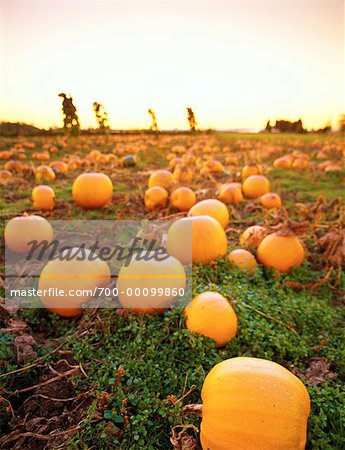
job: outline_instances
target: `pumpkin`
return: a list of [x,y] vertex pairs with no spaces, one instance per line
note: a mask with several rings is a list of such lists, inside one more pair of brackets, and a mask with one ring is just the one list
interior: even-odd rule
[[55,172],[65,174],[68,172],[68,166],[65,162],[61,161],[55,161],[51,163],[50,166]]
[[192,262],[207,264],[226,253],[227,245],[227,238],[224,230],[217,220],[209,216],[195,216],[179,219],[170,226],[167,236],[167,250],[170,255],[173,256],[185,264]]
[[194,174],[191,168],[187,167],[183,167],[178,165],[175,168],[172,176],[174,181],[177,181],[181,183],[189,183],[193,178]]
[[238,204],[242,202],[243,201],[243,197],[242,193],[241,188],[230,184],[223,184],[219,189],[217,196],[220,201],[231,204]]
[[259,201],[262,206],[266,208],[277,208],[282,206],[282,201],[280,196],[276,193],[267,193],[260,197]]
[[8,171],[10,171],[21,172],[25,170],[25,166],[21,161],[15,160],[11,160],[7,162],[6,162],[4,166],[4,169]]
[[137,260],[135,253],[127,266],[122,266],[119,272],[117,282],[117,286],[119,294],[119,300],[123,308],[129,308],[138,313],[142,313],[151,314],[155,312],[161,312],[165,309],[170,307],[175,299],[179,294],[179,290],[184,290],[186,283],[186,276],[185,271],[182,265],[176,258],[166,255],[165,260],[160,253],[159,260],[154,257],[154,252],[146,252],[146,259]]
[[174,208],[180,211],[188,211],[196,202],[196,196],[193,190],[187,187],[179,187],[172,192],[170,197],[171,205]]
[[106,164],[109,160],[108,155],[104,154],[101,153],[97,159],[97,163],[102,164]]
[[216,199],[207,199],[199,202],[194,205],[189,211],[188,216],[190,217],[202,215],[206,215],[212,217],[218,221],[225,230],[229,222],[229,212],[227,206],[222,202]]
[[30,242],[35,240],[39,242],[43,241],[47,241],[48,244],[53,240],[53,230],[49,222],[42,217],[35,215],[28,215],[26,216],[21,216],[13,218],[6,224],[4,235],[6,245],[13,251],[17,253],[27,253],[31,248]]
[[174,169],[175,167],[183,165],[183,160],[180,158],[175,157],[175,155],[173,155],[173,157],[169,159],[167,158],[169,161],[169,165],[168,165],[170,169]]
[[238,357],[223,361],[213,367],[204,380],[201,394],[202,402],[202,418],[200,436],[203,450],[227,450],[231,449],[242,450],[261,450],[265,449],[276,450],[304,450],[307,436],[307,422],[310,411],[310,398],[307,390],[301,381],[289,371],[277,363],[265,359],[246,357]]
[[2,159],[7,160],[11,158],[12,154],[12,152],[10,151],[1,151],[0,154],[0,159]]
[[245,179],[242,187],[244,195],[248,198],[256,198],[262,196],[270,191],[270,183],[268,179],[264,176],[260,175],[252,175]]
[[263,168],[261,164],[251,163],[253,164],[247,164],[244,166],[243,166],[241,174],[243,180],[247,179],[249,176],[256,175],[261,175],[263,172]]
[[[49,311],[54,312],[63,317],[74,317],[82,314],[82,304],[91,300],[93,293],[97,287],[107,287],[110,282],[111,276],[109,268],[106,262],[100,259],[88,249],[82,249],[75,247],[61,252],[61,258],[49,261],[43,269],[40,275],[39,284],[38,288],[43,291],[40,297],[42,303]],[[65,296],[58,296],[54,294],[59,290],[63,290]],[[47,295],[50,288],[54,290],[52,295]],[[84,295],[76,295],[78,291]],[[92,260],[88,260],[90,255],[92,255]],[[76,294],[71,296],[71,290]]]
[[125,167],[134,167],[136,164],[136,158],[134,155],[130,154],[129,154],[122,157],[121,162],[122,166]]
[[168,200],[168,195],[169,195],[166,189],[162,187],[158,186],[154,187],[153,187],[146,190],[144,198],[144,202],[147,210],[152,211],[156,209],[164,208],[167,206]]
[[71,157],[68,162],[69,168],[74,169],[76,169],[82,166],[83,165],[83,161],[79,158],[77,157]]
[[264,227],[257,225],[256,225],[248,227],[241,235],[240,238],[240,245],[245,248],[248,249],[256,249],[267,233],[266,229]]
[[310,162],[305,158],[301,157],[294,159],[291,166],[292,168],[300,170],[308,168],[310,166]]
[[87,158],[93,161],[93,162],[97,162],[99,157],[100,157],[102,153],[98,150],[92,150],[92,152],[91,150],[87,156]]
[[287,169],[291,168],[292,163],[292,159],[290,157],[286,156],[281,156],[283,157],[280,157],[275,160],[274,159],[273,166],[276,168]]
[[207,291],[200,294],[193,298],[190,304],[185,308],[184,313],[186,317],[186,325],[189,330],[211,338],[216,341],[216,349],[224,346],[237,334],[237,317],[235,312],[227,300],[220,294],[216,292]]
[[209,160],[204,163],[204,168],[210,173],[223,173],[225,170],[223,165],[220,161],[216,160]]
[[113,189],[113,185],[111,179],[106,175],[102,173],[83,173],[76,178],[72,187],[72,193],[74,200],[77,205],[87,209],[100,208],[106,205],[112,197]]
[[6,180],[12,177],[14,175],[8,170],[0,170],[0,180]]
[[255,258],[253,254],[252,255],[249,251],[242,249],[236,249],[229,253],[228,258],[231,263],[235,266],[241,269],[249,271],[247,272],[249,273],[253,273],[257,267],[257,263]]
[[55,180],[56,176],[54,171],[49,166],[45,165],[39,165],[35,170],[35,175],[36,181],[44,180],[51,181]]
[[305,153],[301,151],[297,150],[293,150],[291,154],[293,156],[291,157],[298,158],[307,159],[308,161],[309,157],[306,153]]
[[288,272],[293,267],[298,267],[303,263],[305,256],[304,248],[299,239],[295,236],[281,236],[276,233],[272,233],[264,238],[259,245],[257,255],[258,259],[264,266],[273,268],[281,272]]
[[54,191],[51,187],[44,185],[40,185],[35,187],[32,191],[33,208],[37,209],[44,210],[48,211],[53,209],[54,207],[55,192]]
[[152,174],[151,175],[148,182],[148,188],[160,186],[158,187],[168,188],[171,184],[173,180],[172,174],[170,171],[166,170],[158,170]]
[[41,152],[34,152],[32,155],[32,159],[41,161],[45,161],[50,159],[50,155],[49,151],[43,151]]
[[342,170],[342,166],[339,164],[330,164],[326,166],[324,170],[326,172],[341,172]]

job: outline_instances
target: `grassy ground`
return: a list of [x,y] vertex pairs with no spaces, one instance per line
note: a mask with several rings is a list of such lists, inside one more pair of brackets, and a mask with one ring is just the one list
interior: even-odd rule
[[[270,359],[283,365],[299,376],[306,385],[311,396],[312,408],[308,426],[308,449],[342,449],[345,445],[341,389],[345,371],[342,326],[343,321],[344,275],[335,270],[330,282],[311,290],[296,290],[281,285],[287,280],[303,283],[318,280],[326,274],[326,268],[314,247],[315,235],[308,235],[304,237],[308,250],[308,260],[300,267],[287,275],[279,276],[261,266],[252,277],[232,267],[224,258],[210,266],[194,265],[193,270],[193,295],[208,290],[220,291],[232,304],[239,318],[239,334],[225,348],[216,351],[211,340],[187,331],[181,309],[172,310],[160,315],[123,317],[114,310],[87,310],[81,319],[65,320],[42,309],[20,310],[13,318],[23,321],[30,327],[26,333],[36,339],[34,362],[41,358],[34,367],[0,378],[0,428],[0,448],[35,449],[52,448],[87,449],[170,449],[171,427],[184,424],[199,425],[201,419],[182,413],[182,404],[200,402],[200,393],[204,377],[217,362],[236,356],[254,356]],[[243,141],[250,145],[276,146],[276,150],[265,159],[265,168],[275,191],[280,193],[291,217],[305,219],[312,204],[321,194],[328,200],[345,196],[342,187],[345,175],[311,170],[301,172],[271,169],[271,162],[274,157],[292,149],[311,151],[339,142],[337,137],[240,135],[222,133],[212,137],[213,145],[230,146],[229,152],[239,152]],[[50,219],[95,218],[117,219],[121,218],[165,217],[174,211],[168,210],[148,215],[143,206],[142,197],[148,178],[147,170],[166,166],[166,155],[173,144],[185,143],[184,138],[176,136],[170,140],[157,141],[153,138],[139,154],[138,166],[130,169],[97,167],[110,175],[114,184],[114,198],[110,205],[102,210],[86,211],[74,206],[71,197],[71,183],[80,170],[59,178],[51,184],[56,191],[57,203],[54,212],[41,214]],[[32,212],[30,197],[33,181],[28,175],[21,181],[4,188],[0,206],[4,220],[26,211]],[[263,224],[273,219],[252,201],[232,209],[232,221],[229,231],[229,250],[238,246],[238,234],[253,223]],[[0,332],[0,371],[6,373],[24,366],[18,360],[13,336],[7,330]],[[192,184],[199,197],[214,196],[215,187],[210,179],[197,177]],[[329,211],[325,208],[313,221],[325,226],[341,221],[341,209]],[[30,388],[72,368],[76,368],[70,376],[41,387]],[[90,149],[75,150],[76,141],[61,153],[65,155],[72,150],[84,156]],[[0,311],[0,328],[8,328],[10,319]],[[110,142],[98,147],[108,152],[115,144]],[[12,146],[13,141],[2,142],[4,148]],[[53,431],[60,434],[54,438],[46,436]],[[223,175],[218,181],[226,181],[229,176]],[[234,167],[231,178],[238,176]],[[224,159],[226,154],[219,153],[219,159]],[[37,137],[37,147],[43,144]],[[14,392],[29,388],[25,393]],[[197,439],[198,433],[189,431]],[[190,390],[189,394],[178,402]]]

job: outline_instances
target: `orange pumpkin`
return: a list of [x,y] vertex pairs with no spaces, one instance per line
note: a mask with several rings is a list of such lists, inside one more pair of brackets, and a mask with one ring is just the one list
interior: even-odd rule
[[157,186],[165,188],[169,188],[169,187],[173,181],[172,173],[170,171],[166,170],[158,170],[152,174],[151,175],[148,182],[148,186],[149,188],[153,187],[157,187]]
[[326,166],[324,170],[326,172],[341,172],[342,170],[342,166],[339,164],[330,164]]
[[301,381],[289,371],[275,362],[257,358],[237,357],[220,362],[209,372],[204,381],[201,394],[202,402],[202,417],[200,437],[203,450],[226,450],[233,449],[242,450],[265,449],[304,450],[307,436],[307,422],[310,411],[310,398],[307,390]]
[[0,159],[2,159],[7,160],[11,158],[12,154],[12,152],[10,151],[1,151],[0,154]]
[[113,192],[113,185],[111,179],[106,175],[102,173],[85,173],[78,176],[75,180],[72,187],[72,193],[74,200],[77,205],[87,209],[101,208],[107,204],[111,200]]
[[51,187],[44,185],[40,185],[35,187],[32,191],[33,208],[37,209],[44,210],[48,211],[53,209],[54,207],[55,192],[54,191]]
[[307,168],[310,166],[310,162],[305,158],[300,157],[293,160],[291,167],[295,169],[302,170]]
[[257,267],[257,263],[255,258],[253,254],[252,255],[249,251],[242,249],[236,249],[229,253],[228,258],[231,263],[235,266],[241,269],[248,271],[248,273],[253,273]]
[[190,210],[188,214],[189,217],[205,215],[212,217],[218,221],[225,230],[229,222],[229,212],[227,206],[222,202],[218,200],[214,199],[207,199],[199,202],[194,205]]
[[193,190],[187,187],[179,187],[173,191],[170,198],[171,204],[172,207],[179,210],[180,211],[188,211],[196,202],[196,196]]
[[227,300],[220,294],[216,292],[207,291],[200,294],[193,298],[192,302],[185,308],[184,313],[186,317],[186,324],[188,329],[195,332],[211,338],[216,341],[216,349],[224,346],[237,334],[237,317],[235,312]]
[[100,164],[106,164],[109,160],[108,155],[104,154],[100,154],[97,159],[97,162]]
[[0,170],[0,180],[6,180],[12,177],[14,175],[8,170]]
[[225,170],[223,165],[220,161],[216,160],[209,160],[204,163],[204,170],[205,168],[208,173],[223,173]]
[[[82,314],[82,304],[90,301],[94,292],[96,287],[108,287],[111,277],[109,268],[106,262],[96,257],[89,249],[73,248],[63,251],[61,255],[66,259],[58,259],[49,261],[43,269],[40,275],[39,284],[38,288],[43,291],[40,297],[42,303],[49,311],[54,312],[63,317],[74,317]],[[60,290],[64,291],[64,296],[54,294]],[[53,295],[49,295],[49,289],[53,289]],[[90,255],[92,255],[92,261],[88,260]]]
[[39,165],[35,170],[35,175],[36,181],[44,180],[51,181],[55,180],[56,176],[53,170],[49,166],[45,165]]
[[66,174],[68,171],[68,166],[65,162],[61,161],[55,161],[51,163],[50,166],[53,170],[59,173]]
[[11,160],[7,162],[6,162],[4,166],[4,169],[8,171],[10,171],[21,172],[25,170],[25,166],[21,161],[15,160]]
[[93,161],[93,162],[97,162],[98,158],[101,156],[101,152],[98,150],[92,150],[87,156],[87,158]]
[[242,189],[245,196],[249,198],[256,198],[262,196],[270,191],[270,184],[269,180],[265,177],[261,175],[252,175],[245,179]]
[[278,158],[274,161],[273,166],[276,168],[287,169],[291,168],[292,163],[292,159],[290,157],[286,156],[283,156]]
[[293,267],[298,267],[303,263],[305,256],[304,248],[299,239],[295,236],[281,236],[276,233],[272,233],[264,238],[259,245],[257,255],[258,259],[264,266],[273,268],[281,272],[288,272]]
[[152,211],[156,209],[166,208],[168,201],[168,195],[169,195],[166,189],[162,187],[158,186],[154,187],[153,187],[146,190],[144,198],[144,202],[147,210]]
[[13,218],[6,224],[4,235],[6,245],[13,251],[17,253],[27,253],[31,248],[30,242],[35,240],[39,242],[43,241],[47,241],[48,244],[53,240],[53,230],[49,222],[42,217],[35,215],[28,215],[26,216],[21,216]]
[[256,249],[267,233],[266,229],[263,227],[258,225],[254,225],[254,226],[249,227],[241,234],[240,239],[240,245],[245,248],[248,249]]
[[142,313],[151,314],[155,312],[161,312],[165,309],[170,307],[177,296],[181,294],[186,285],[186,276],[185,271],[181,263],[175,258],[167,255],[164,260],[160,254],[160,260],[154,257],[154,252],[150,252],[146,254],[148,260],[143,259],[137,260],[135,254],[126,268],[125,264],[121,268],[118,275],[117,284],[119,295],[119,301],[124,308],[129,308],[138,313]]
[[261,175],[263,172],[263,168],[261,164],[260,164],[252,163],[254,164],[249,164],[245,165],[242,169],[241,175],[243,180],[247,179],[249,176],[256,175]]
[[172,177],[174,181],[177,181],[181,183],[189,183],[193,178],[194,174],[191,168],[187,167],[184,167],[177,165],[174,170]]
[[44,151],[40,152],[34,152],[32,155],[32,159],[38,160],[41,161],[45,161],[50,159],[50,155],[49,151]]
[[168,231],[167,242],[167,250],[170,255],[180,260],[183,264],[187,264],[191,262],[198,262],[207,264],[226,253],[227,245],[227,238],[224,230],[217,220],[209,216],[193,216],[178,220],[171,225]]
[[223,184],[219,189],[218,195],[217,196],[219,200],[225,203],[234,204],[238,204],[242,202],[243,201],[243,197],[241,188],[238,187],[230,184]]
[[261,205],[266,208],[277,208],[282,206],[282,201],[280,196],[276,193],[268,193],[261,196],[259,200]]

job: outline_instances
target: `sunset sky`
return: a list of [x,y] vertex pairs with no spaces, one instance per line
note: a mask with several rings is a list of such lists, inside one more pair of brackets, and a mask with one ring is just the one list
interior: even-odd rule
[[335,125],[339,115],[344,112],[344,4],[342,0],[275,1],[189,0],[160,1],[132,0],[63,1],[0,0],[0,120],[25,122],[45,127],[62,125],[60,92],[71,93],[77,107],[82,127],[96,126],[92,108],[93,100],[104,104],[114,128],[149,127],[150,121],[146,111],[151,106],[156,112],[159,127],[163,129],[187,128],[185,106],[193,106],[200,127],[221,129],[240,128],[260,129],[269,118],[303,119],[307,128],[324,126],[330,119]]

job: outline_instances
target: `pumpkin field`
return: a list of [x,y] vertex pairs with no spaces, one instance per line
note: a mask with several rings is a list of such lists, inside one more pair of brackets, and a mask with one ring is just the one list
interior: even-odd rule
[[[289,134],[210,132],[193,131],[187,132],[49,133],[34,136],[0,137],[1,284],[0,313],[0,449],[151,450],[265,450],[340,449],[345,447],[343,385],[345,364],[343,327],[345,236],[344,141],[341,132]],[[71,296],[63,306],[55,307],[42,295],[34,299],[41,307],[24,307],[6,291],[5,248],[22,255],[33,238],[52,240],[49,221],[172,221],[166,234],[168,259],[164,261],[176,279],[168,285],[177,289],[185,287],[185,266],[192,262],[192,296],[186,307],[174,307],[177,293],[138,309],[123,293],[112,299],[114,307],[85,307],[90,297],[78,302]],[[155,276],[164,278],[166,273],[157,261],[141,262],[146,278],[144,286],[155,286]],[[41,288],[55,285],[48,275],[60,271],[61,261],[49,261],[39,281]],[[98,258],[89,269],[109,285],[112,276],[106,263]],[[117,286],[132,286],[130,266],[119,271]],[[186,255],[184,241],[189,226],[191,230],[191,259]]]

